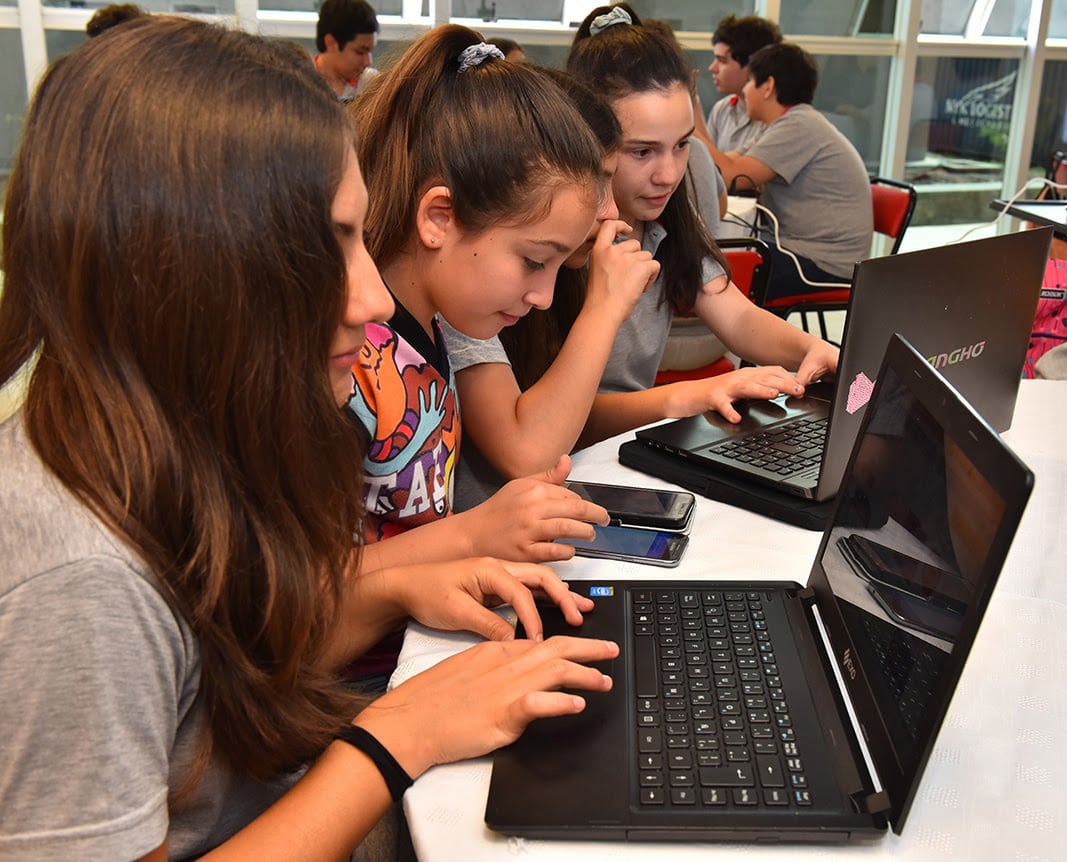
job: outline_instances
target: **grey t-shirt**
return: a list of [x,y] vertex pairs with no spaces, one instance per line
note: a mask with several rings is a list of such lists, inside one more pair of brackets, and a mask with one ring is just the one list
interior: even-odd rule
[[744,155],[762,134],[767,127],[764,123],[750,118],[744,101],[737,96],[726,96],[716,102],[709,111],[707,122],[709,133],[717,148],[724,152],[735,152]]
[[198,694],[200,663],[198,644],[189,627],[164,598],[141,562],[53,477],[37,457],[16,414],[0,426],[0,700],[0,856],[28,860],[110,860],[139,858],[167,839],[170,859],[197,858],[236,832],[269,806],[292,781],[264,784],[238,779],[213,760],[187,807],[168,812],[168,797],[186,781],[204,717]]
[[[453,499],[453,511],[458,512],[466,511],[483,502],[507,481],[485,457],[469,434],[465,433],[460,450],[460,462],[456,472]],[[439,317],[442,333],[454,372],[458,375],[462,370],[476,365],[498,363],[510,366],[506,351],[497,336],[484,340],[475,339],[460,332]],[[463,406],[461,398],[460,405],[461,416]]]
[[[778,175],[765,185],[760,200],[778,219],[781,245],[812,261],[825,271],[846,280],[851,279],[854,263],[869,257],[873,231],[873,213],[867,169],[853,145],[811,105],[797,104],[769,126],[747,153],[773,170]],[[772,230],[766,227],[761,235],[769,242],[774,242]]]

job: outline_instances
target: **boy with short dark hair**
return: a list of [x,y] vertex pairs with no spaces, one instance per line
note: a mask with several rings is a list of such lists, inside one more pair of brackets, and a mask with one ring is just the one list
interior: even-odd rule
[[377,74],[377,70],[372,68],[373,51],[376,46],[379,27],[375,11],[366,0],[324,0],[320,9],[316,32],[316,46],[319,53],[313,56],[315,67],[335,92],[341,101],[350,101],[363,86]]

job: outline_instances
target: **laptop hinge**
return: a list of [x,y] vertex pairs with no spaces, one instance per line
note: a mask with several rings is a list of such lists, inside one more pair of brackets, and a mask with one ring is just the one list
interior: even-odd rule
[[807,602],[814,599],[816,594],[814,589],[809,586],[805,586],[796,593],[796,597],[802,601]]
[[883,790],[875,793],[862,793],[852,794],[852,800],[859,810],[868,814],[888,814],[891,809],[891,804],[887,793]]
[[881,810],[888,810],[888,799],[875,767],[874,762],[855,708],[837,663],[833,660],[834,652],[827,632],[817,605],[812,604],[810,608],[826,656],[838,691],[842,699],[852,732],[868,774],[874,793],[866,794],[857,794],[857,800],[861,805],[878,804],[875,800],[879,797],[886,797],[886,805]]

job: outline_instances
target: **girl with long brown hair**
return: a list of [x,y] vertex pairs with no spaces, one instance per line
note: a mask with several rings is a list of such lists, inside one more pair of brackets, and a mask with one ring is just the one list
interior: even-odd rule
[[[26,858],[189,858],[213,851],[218,857],[332,859],[348,855],[413,779],[434,764],[480,754],[513,739],[533,717],[579,711],[583,700],[558,688],[605,690],[611,682],[578,662],[612,657],[615,645],[564,638],[543,641],[530,589],[546,591],[575,623],[586,609],[547,568],[484,559],[419,568],[371,570],[360,558],[362,436],[343,410],[366,323],[388,317],[393,307],[362,242],[367,200],[348,121],[325,84],[284,45],[188,20],[151,15],[89,41],[47,71],[31,107],[5,200],[0,311],[0,385],[35,360],[21,409],[0,426],[0,794],[0,853]],[[494,638],[421,675],[371,703],[336,682],[340,667],[411,616],[441,628],[468,628]],[[523,642],[483,602],[511,602],[533,637]]]

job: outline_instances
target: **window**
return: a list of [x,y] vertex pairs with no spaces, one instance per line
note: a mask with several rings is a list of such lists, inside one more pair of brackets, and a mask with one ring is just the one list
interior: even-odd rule
[[849,36],[880,34],[892,34],[896,12],[896,0],[785,0],[781,4],[780,25],[784,33],[792,35]]
[[27,105],[25,77],[20,32],[16,29],[0,29],[0,201],[6,188],[7,179],[13,164],[20,137],[23,120]]
[[917,64],[905,179],[923,185],[934,185],[946,202],[945,211],[940,213],[940,223],[988,221],[988,203],[1000,190],[1004,175],[1004,157],[1009,133],[1018,66],[1015,60],[954,57],[922,57]]

